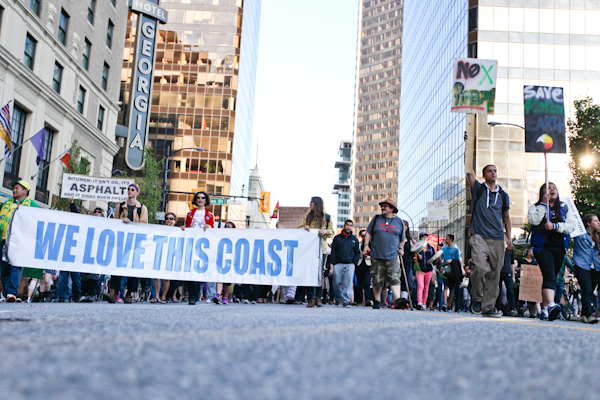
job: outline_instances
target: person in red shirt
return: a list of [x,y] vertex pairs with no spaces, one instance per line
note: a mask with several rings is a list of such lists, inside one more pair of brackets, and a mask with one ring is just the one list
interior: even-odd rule
[[[206,209],[206,205],[210,204],[210,198],[207,192],[202,191],[196,193],[193,198],[192,204],[196,207],[188,212],[185,223],[185,227],[182,226],[182,230],[186,228],[195,228],[202,229],[205,231],[209,228],[214,228],[214,215]],[[189,282],[188,287],[189,297],[188,301],[189,305],[195,305],[199,299],[200,293],[201,282]]]

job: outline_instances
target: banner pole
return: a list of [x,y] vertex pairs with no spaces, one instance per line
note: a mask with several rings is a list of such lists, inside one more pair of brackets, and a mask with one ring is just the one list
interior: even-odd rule
[[[547,153],[545,152],[544,151],[545,170],[545,182],[546,194],[550,193],[549,192],[549,189],[548,184],[549,186],[549,181],[548,174],[549,176],[548,169]],[[551,222],[550,211],[550,207],[549,202],[548,200],[547,207],[547,222]]]

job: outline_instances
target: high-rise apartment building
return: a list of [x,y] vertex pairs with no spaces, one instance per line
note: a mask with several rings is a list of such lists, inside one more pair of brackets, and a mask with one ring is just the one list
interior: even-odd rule
[[337,210],[337,223],[335,224],[338,229],[343,228],[345,221],[350,219],[351,210],[350,206],[351,188],[351,172],[352,150],[352,141],[343,140],[340,144],[338,158],[336,161],[334,166],[337,171],[337,178],[333,187],[333,193],[338,195]]
[[[563,86],[565,95],[565,113],[568,118],[574,116],[573,101],[588,96],[600,100],[600,26],[596,22],[600,16],[600,1],[517,0],[513,1],[485,0],[425,2],[417,0],[406,0],[404,10],[404,33],[401,124],[400,128],[399,207],[407,212],[421,229],[435,229],[436,225],[427,222],[426,202],[448,198],[450,207],[450,220],[440,221],[441,235],[454,232],[463,244],[469,221],[466,217],[471,195],[466,189],[464,165],[464,135],[466,128],[466,115],[450,113],[454,57],[467,57],[498,60],[495,115],[477,115],[475,125],[476,132],[475,173],[479,178],[484,165],[495,164],[498,168],[498,183],[510,194],[513,235],[525,224],[528,205],[537,200],[537,193],[544,180],[544,163],[542,154],[524,152],[524,132],[521,128],[502,126],[490,127],[487,123],[491,121],[523,125],[523,85]],[[550,179],[556,183],[562,195],[569,192],[567,155],[548,154]]]
[[378,203],[386,198],[396,199],[398,188],[398,148],[399,130],[401,58],[402,44],[403,0],[360,0],[356,84],[354,134],[353,142],[353,188],[352,211],[356,229],[366,227],[379,208]]
[[[12,198],[12,181],[18,178],[28,181],[31,186],[30,196],[42,207],[49,207],[60,194],[59,185],[63,169],[62,162],[53,162],[71,147],[75,139],[81,147],[81,154],[89,163],[90,176],[111,177],[113,156],[119,151],[115,141],[115,127],[119,110],[119,78],[124,41],[127,7],[127,0],[100,1],[90,0],[15,0],[0,2],[0,108],[10,101],[13,153],[1,163],[3,175],[0,196]],[[37,153],[29,139],[45,126],[44,153],[38,165],[36,161]],[[106,207],[105,202],[88,201],[83,204],[85,208]]]
[[[255,84],[261,0],[200,0],[194,1],[164,0],[159,4],[168,11],[168,23],[159,27],[149,130],[149,142],[160,158],[177,151],[168,161],[169,177],[166,190],[179,193],[169,193],[167,210],[175,213],[182,219],[190,208],[191,195],[185,193],[206,191],[214,195],[246,195],[250,169],[254,91]],[[121,98],[125,104],[118,123],[126,125],[128,103],[136,25],[136,14],[129,14],[121,80]],[[124,169],[123,157],[115,168]],[[192,150],[176,150],[203,147],[203,152]]]

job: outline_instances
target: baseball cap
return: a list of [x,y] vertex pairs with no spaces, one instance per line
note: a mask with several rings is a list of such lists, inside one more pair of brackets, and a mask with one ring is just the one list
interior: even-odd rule
[[14,188],[14,185],[18,184],[25,188],[26,190],[30,191],[30,184],[24,180],[16,180],[12,182]]

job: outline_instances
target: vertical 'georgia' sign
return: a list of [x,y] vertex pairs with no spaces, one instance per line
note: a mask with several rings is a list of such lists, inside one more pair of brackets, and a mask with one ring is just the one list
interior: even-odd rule
[[130,87],[129,114],[129,122],[125,156],[127,165],[133,170],[138,170],[142,168],[144,163],[143,154],[147,143],[148,123],[153,83],[153,77],[158,29],[158,22],[167,23],[167,11],[157,5],[159,0],[130,0],[129,4],[132,11],[138,14],[132,71]]

